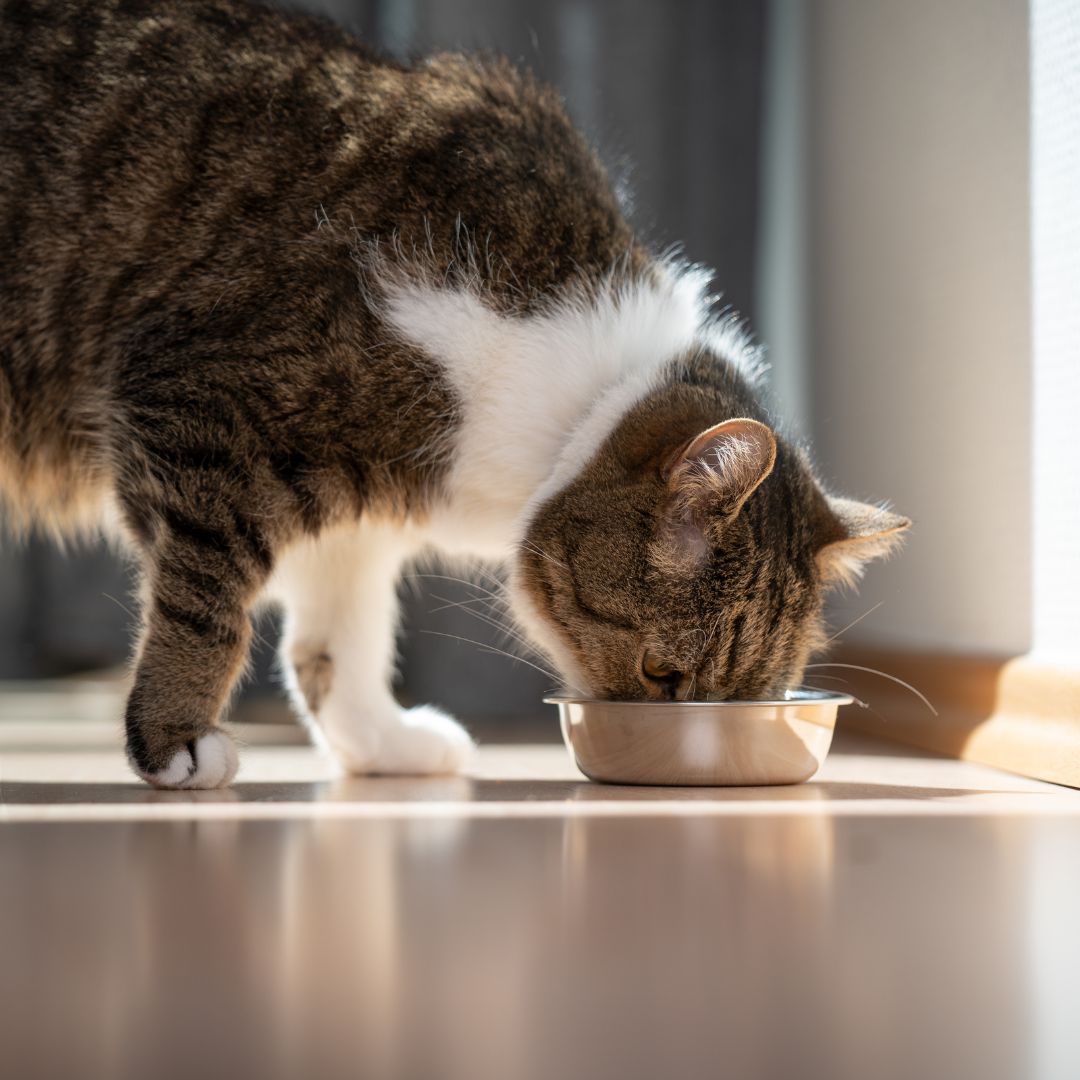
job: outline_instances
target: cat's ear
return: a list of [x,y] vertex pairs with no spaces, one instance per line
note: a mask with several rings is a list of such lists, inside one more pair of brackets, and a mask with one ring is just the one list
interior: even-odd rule
[[859,579],[868,561],[890,555],[903,541],[903,533],[912,525],[909,519],[874,505],[827,495],[827,519],[822,530],[822,543],[816,557],[823,581],[828,585],[852,585]]
[[751,419],[733,419],[710,427],[672,454],[660,470],[668,491],[661,533],[650,555],[654,563],[682,571],[699,566],[705,562],[724,525],[732,519],[773,468],[777,453],[775,437],[766,425]]
[[733,517],[772,470],[775,463],[777,450],[775,436],[766,425],[751,419],[732,419],[708,428],[693,439],[666,463],[662,471],[672,493],[675,511],[688,521]]

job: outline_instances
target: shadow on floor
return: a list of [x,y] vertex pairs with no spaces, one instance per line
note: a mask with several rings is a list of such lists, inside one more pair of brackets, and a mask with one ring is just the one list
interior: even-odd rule
[[999,793],[991,789],[968,789],[831,781],[776,787],[655,787],[595,784],[584,780],[473,780],[458,778],[415,779],[386,777],[290,783],[240,783],[219,791],[160,791],[135,783],[70,783],[17,781],[0,784],[0,805],[98,805],[235,804],[240,803],[392,805],[406,803],[556,803],[563,802],[678,803],[831,802],[896,800],[923,801]]

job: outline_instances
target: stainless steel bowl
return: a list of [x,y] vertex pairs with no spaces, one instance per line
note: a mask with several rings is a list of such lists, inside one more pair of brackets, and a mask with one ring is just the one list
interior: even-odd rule
[[558,696],[543,699],[558,707],[564,741],[582,772],[594,781],[624,784],[718,786],[791,784],[806,781],[817,771],[829,750],[839,706],[851,703],[854,698],[840,693],[791,691],[784,700],[704,702],[622,702]]

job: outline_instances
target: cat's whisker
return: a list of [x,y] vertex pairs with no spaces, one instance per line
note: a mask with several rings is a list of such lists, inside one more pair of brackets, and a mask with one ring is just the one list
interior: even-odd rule
[[691,680],[683,699],[685,701],[689,701],[693,699],[693,692],[696,686],[697,674],[696,671],[691,675]]
[[502,597],[474,581],[451,575],[419,572],[412,572],[408,576],[412,578],[440,580],[451,582],[474,589],[500,602]]
[[499,576],[488,568],[481,565],[477,565],[474,567],[476,574],[490,582],[501,591],[504,587],[504,582]]
[[[425,629],[419,632],[430,635],[439,636],[473,645],[481,649],[525,664],[551,679],[562,682],[559,675],[525,658],[497,648],[489,643],[481,642],[458,635]],[[581,689],[568,683],[564,683],[569,689],[581,694]]]
[[251,630],[253,638],[264,647],[272,651],[275,646],[256,630],[253,621],[251,624]]
[[[459,607],[464,613],[472,616],[499,631],[507,635],[507,637],[535,653],[534,647],[519,633],[511,627],[486,614],[474,610],[461,604],[456,604],[452,602],[445,602],[445,606],[452,607]],[[435,600],[444,600],[445,598],[432,595]]]
[[834,641],[877,610],[884,604],[884,600],[874,605],[861,615],[848,624],[841,630],[835,633],[824,642],[823,648]]
[[[819,692],[833,692],[826,688],[822,688],[811,684],[802,684],[792,689]],[[849,694],[853,702],[862,708],[866,709],[870,708],[869,704],[852,694]]]
[[[474,605],[487,606],[489,610],[495,610],[495,601],[482,596],[459,601],[454,601],[446,600],[436,607],[428,609],[428,614],[433,614],[453,608],[465,608]],[[432,594],[433,599],[442,599],[437,597]]]
[[555,558],[542,550],[535,544],[527,540],[523,540],[522,545],[533,552],[537,555],[563,570],[570,571],[566,564]]
[[870,667],[845,663],[829,662],[829,663],[808,664],[806,670],[821,668],[839,668],[855,670],[879,676],[900,685],[916,696],[928,709],[935,717],[939,715],[937,710],[925,695],[910,684],[897,677]]
[[702,647],[702,655],[707,654],[708,648],[712,641],[723,617],[723,611],[717,615]]
[[135,620],[137,617],[134,612],[118,599],[107,592],[103,592],[102,596],[116,604],[119,607],[131,617]]

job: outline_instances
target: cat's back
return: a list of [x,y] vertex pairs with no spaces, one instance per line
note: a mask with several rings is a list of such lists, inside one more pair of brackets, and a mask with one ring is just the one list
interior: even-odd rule
[[364,82],[369,72],[393,70],[328,22],[239,0],[1,0],[0,13],[0,190],[10,242],[28,239],[40,207],[62,215],[74,229],[107,216],[113,233],[144,224],[139,213],[203,205],[220,189],[255,184],[262,191],[286,173],[295,178],[326,167],[325,157],[313,158],[316,146],[332,152],[342,133],[334,128],[336,97]]
[[[183,255],[187,266],[247,261],[328,221],[364,237],[396,237],[407,244],[447,244],[437,257],[450,261],[449,227],[460,221],[539,292],[575,272],[601,266],[632,243],[606,172],[551,90],[503,61],[446,54],[408,65],[379,56],[327,20],[239,0],[0,0],[0,210],[8,246],[24,268],[70,266],[77,245],[83,274],[109,275],[119,266],[161,267]],[[99,317],[126,314],[102,309]]]
[[[263,360],[270,350],[293,358],[289,378],[316,381],[320,353],[384,357],[380,327],[365,325],[367,291],[356,288],[360,252],[393,250],[439,274],[461,264],[461,238],[491,300],[515,307],[542,300],[575,280],[599,280],[634,244],[605,171],[553,91],[502,61],[444,54],[410,65],[379,57],[328,21],[237,0],[0,0],[0,445],[0,489],[28,491],[35,459],[69,478],[99,460],[114,413],[109,393],[133,373],[144,382],[168,363],[221,394],[247,395],[258,380],[270,411],[291,389]],[[389,357],[356,393],[388,392],[402,367]]]

